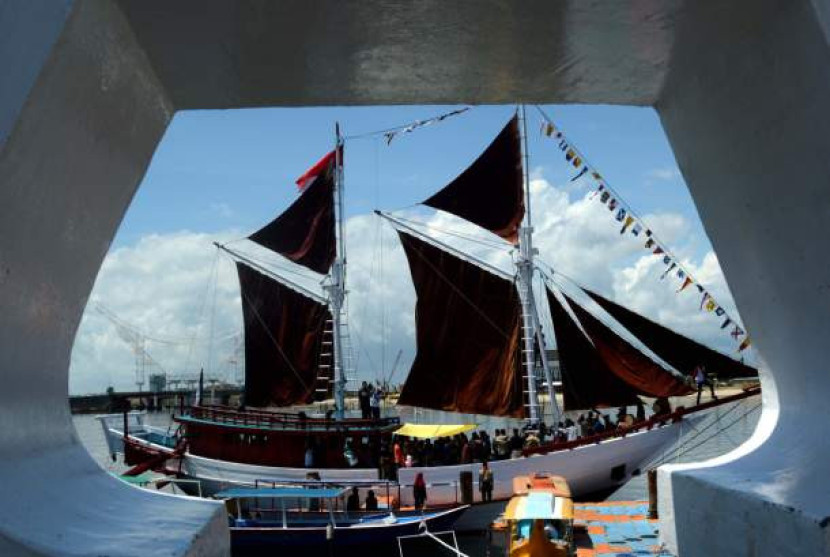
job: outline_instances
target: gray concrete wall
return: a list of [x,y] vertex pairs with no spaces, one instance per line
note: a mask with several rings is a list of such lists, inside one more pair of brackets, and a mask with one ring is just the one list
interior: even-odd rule
[[99,267],[132,196],[174,111],[119,8],[106,0],[88,0],[68,5],[62,2],[3,2],[0,26],[4,78],[0,106],[4,136],[0,158],[0,358],[0,473],[4,502],[0,515],[0,545],[3,555],[225,555],[230,547],[222,504],[160,496],[125,484],[103,472],[77,440],[67,402],[69,358],[77,327]]
[[[764,363],[764,411],[754,438],[735,453],[702,465],[666,466],[660,472],[663,539],[686,555],[822,555],[830,552],[827,526],[830,514],[830,483],[827,478],[830,438],[823,431],[828,420],[828,340],[830,331],[830,262],[826,256],[830,199],[830,62],[826,24],[814,8],[827,8],[828,3],[759,1],[748,11],[732,13],[715,4],[699,3],[689,8],[677,35],[669,75],[657,106],[663,123],[740,310]],[[702,35],[708,38],[704,44],[694,39]]]
[[823,254],[828,236],[824,222],[830,214],[828,14],[828,0],[732,0],[728,2],[637,0],[622,2],[573,0],[503,1],[286,0],[234,2],[230,0],[1,0],[0,5],[0,311],[0,472],[8,502],[0,512],[0,548],[7,554],[220,554],[228,548],[220,510],[209,503],[163,498],[122,485],[99,470],[77,442],[66,403],[69,355],[82,311],[107,248],[174,110],[282,105],[478,102],[569,102],[656,105],[766,371],[763,377],[765,410],[756,436],[736,453],[701,466],[665,467],[660,476],[664,539],[684,556],[724,554],[804,555],[830,552],[825,528],[830,509],[830,483],[822,469],[829,452],[821,427],[828,419],[827,339],[830,334],[830,265]]

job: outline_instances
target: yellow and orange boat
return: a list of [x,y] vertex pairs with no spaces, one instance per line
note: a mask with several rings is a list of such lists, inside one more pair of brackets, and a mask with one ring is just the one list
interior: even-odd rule
[[573,529],[574,513],[570,490],[567,483],[563,477],[540,473],[532,476],[519,476],[513,479],[514,496],[510,500],[503,514],[493,525],[493,531],[502,533],[506,537],[505,557],[569,557],[575,555],[575,549]]

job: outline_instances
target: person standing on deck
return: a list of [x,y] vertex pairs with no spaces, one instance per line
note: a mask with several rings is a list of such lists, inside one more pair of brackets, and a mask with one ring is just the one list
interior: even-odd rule
[[711,396],[713,400],[718,400],[714,390],[714,384],[707,377],[704,366],[701,364],[694,369],[693,375],[697,388],[697,403],[699,406],[702,391],[704,386],[708,385],[710,390]]
[[638,422],[645,421],[646,417],[646,411],[645,406],[641,399],[638,396],[636,400],[636,405],[637,409],[636,412],[636,421]]
[[479,487],[481,494],[481,498],[482,502],[492,501],[492,494],[494,486],[494,478],[492,470],[488,467],[488,461],[485,459],[482,463],[482,467],[479,473]]
[[359,404],[361,411],[361,415],[363,419],[368,419],[371,417],[370,400],[370,393],[369,388],[366,381],[363,381],[362,385],[358,393]]
[[365,502],[365,511],[378,511],[378,501],[373,490],[369,490]]
[[393,458],[395,466],[399,469],[403,467],[405,463],[405,459],[401,445],[400,438],[396,436],[395,441],[393,447]]
[[360,501],[358,489],[357,487],[352,487],[352,491],[347,500],[347,511],[360,511]]
[[517,428],[513,428],[513,433],[509,441],[510,445],[511,453],[511,458],[517,458],[521,456],[521,452],[524,446],[524,440],[519,436]]
[[661,416],[666,414],[670,414],[672,410],[668,397],[658,397],[654,402],[652,406],[653,416]]
[[380,387],[377,387],[371,395],[370,400],[370,404],[371,418],[376,421],[380,421],[380,409],[382,394]]
[[493,451],[497,459],[501,460],[508,458],[510,451],[509,441],[506,434],[506,430],[497,429],[493,444]]
[[427,497],[427,492],[426,483],[424,479],[423,473],[417,473],[413,486],[413,493],[414,505],[416,510],[421,510],[424,508]]

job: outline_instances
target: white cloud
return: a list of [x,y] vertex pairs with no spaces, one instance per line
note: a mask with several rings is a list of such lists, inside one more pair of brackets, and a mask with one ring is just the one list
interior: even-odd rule
[[[136,363],[129,331],[121,331],[96,308],[101,305],[130,329],[146,336],[145,347],[148,359],[145,365],[146,376],[163,371],[176,375],[197,373],[210,359],[207,349],[212,324],[214,338],[221,339],[216,346],[227,345],[226,353],[233,351],[235,339],[229,337],[241,328],[241,317],[238,313],[238,289],[233,269],[225,265],[213,265],[218,255],[211,242],[238,237],[239,233],[234,231],[213,235],[185,231],[172,234],[144,236],[134,246],[116,248],[105,259],[80,326],[73,351],[70,376],[70,392],[102,392],[109,384],[119,389],[135,388]],[[209,280],[214,272],[217,280]],[[211,292],[205,291],[212,284]]]
[[646,174],[646,185],[652,185],[657,182],[665,182],[672,181],[680,177],[680,174],[676,168],[665,167],[650,169]]
[[[71,392],[101,392],[110,384],[119,389],[132,388],[135,372],[134,357],[114,326],[93,309],[96,303],[103,304],[124,321],[156,339],[172,342],[148,341],[147,351],[168,373],[194,375],[204,366],[209,374],[233,380],[231,360],[239,340],[232,335],[241,330],[241,314],[236,273],[226,257],[218,257],[212,242],[241,238],[241,232],[230,230],[214,235],[191,232],[146,236],[134,245],[113,250],[104,261],[74,347],[70,383]],[[717,317],[698,310],[699,296],[694,286],[676,294],[680,282],[674,275],[660,281],[663,261],[643,248],[644,238],[619,233],[620,225],[604,205],[586,195],[572,199],[568,191],[554,187],[535,172],[531,185],[536,245],[542,259],[558,271],[662,323],[723,350],[734,350],[734,344],[720,328]],[[394,379],[401,382],[415,353],[414,293],[404,253],[390,225],[371,214],[351,218],[347,222],[349,313],[355,355],[363,378],[387,376],[398,350],[404,351]],[[510,248],[500,240],[449,214],[418,209],[399,214],[426,223],[435,237],[512,274]],[[734,315],[734,306],[715,255],[711,251],[697,261],[686,243],[691,225],[680,214],[664,213],[643,216],[651,228],[682,258],[684,266]],[[285,269],[289,265],[245,241],[232,244],[260,260],[267,259]],[[317,276],[305,272],[288,276],[311,289],[320,290]],[[155,364],[148,367],[147,374],[160,369]],[[210,346],[211,329],[213,338],[222,339]]]

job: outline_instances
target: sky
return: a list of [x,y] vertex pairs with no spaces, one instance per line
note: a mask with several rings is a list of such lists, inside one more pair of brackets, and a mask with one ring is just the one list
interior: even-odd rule
[[[74,394],[133,389],[136,379],[135,347],[142,343],[144,375],[162,372],[175,377],[194,377],[204,367],[208,376],[233,382],[243,378],[242,325],[238,284],[232,262],[211,244],[215,241],[226,243],[319,292],[319,277],[267,253],[243,239],[282,212],[298,195],[294,180],[334,146],[334,122],[339,122],[345,136],[346,235],[348,259],[349,323],[358,378],[403,381],[414,354],[414,293],[406,262],[391,226],[371,212],[380,209],[426,223],[430,234],[510,272],[510,250],[484,247],[496,238],[452,217],[417,205],[468,167],[517,110],[514,106],[480,106],[436,124],[397,136],[389,145],[377,131],[438,115],[459,107],[407,106],[258,109],[177,112],[162,140],[104,261],[76,338],[70,369],[70,392]],[[539,132],[542,121],[536,107],[527,107],[528,147],[535,243],[546,265],[657,321],[736,357],[735,344],[713,315],[699,309],[700,296],[691,288],[677,294],[680,283],[673,275],[661,281],[662,260],[643,248],[643,239],[619,233],[620,225],[592,193],[594,182],[587,178],[571,181],[576,172],[565,161],[555,141]],[[542,108],[606,180],[732,316],[738,317],[724,278],[655,112],[649,108],[569,105]],[[479,241],[464,241],[444,231],[475,236]]]

